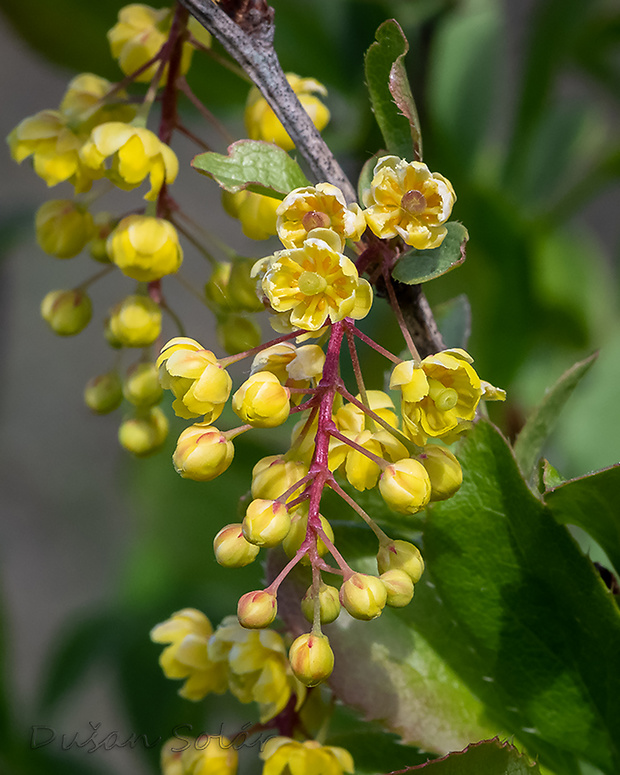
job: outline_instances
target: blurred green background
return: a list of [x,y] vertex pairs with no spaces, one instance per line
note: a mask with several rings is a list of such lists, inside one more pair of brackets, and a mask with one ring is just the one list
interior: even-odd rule
[[[397,17],[411,43],[407,64],[422,123],[425,162],[451,180],[459,197],[453,214],[469,228],[468,259],[463,267],[426,287],[434,306],[466,293],[472,312],[470,349],[484,378],[509,390],[509,401],[491,416],[512,437],[529,411],[566,367],[597,349],[601,356],[572,398],[546,454],[563,475],[570,478],[619,461],[620,326],[618,316],[619,172],[620,10],[614,1],[540,0],[516,3],[487,0],[314,0],[278,0],[276,43],[284,68],[326,83],[333,120],[324,135],[353,178],[382,142],[368,105],[363,78],[363,55],[383,19]],[[179,480],[168,462],[171,449],[148,461],[132,462],[116,448],[117,417],[92,418],[82,404],[83,384],[110,364],[95,321],[81,337],[65,342],[54,338],[38,318],[38,303],[48,289],[70,285],[89,274],[86,257],[62,263],[40,253],[32,235],[31,216],[48,193],[26,164],[16,167],[5,153],[0,160],[2,372],[0,502],[2,512],[3,660],[0,700],[0,763],[11,773],[153,772],[159,748],[119,748],[87,755],[84,749],[61,751],[61,733],[87,740],[91,722],[101,722],[99,737],[116,730],[120,741],[133,732],[168,737],[175,725],[186,722],[201,731],[253,720],[255,711],[225,699],[196,707],[175,697],[176,686],[162,677],[147,630],[179,607],[196,606],[216,621],[233,610],[238,596],[258,583],[260,568],[222,572],[212,559],[211,540],[221,525],[236,520],[238,496],[247,490],[251,464],[278,448],[267,434],[257,433],[236,444],[238,462],[218,483],[203,485]],[[56,106],[71,75],[89,70],[113,79],[120,77],[104,37],[122,3],[115,0],[87,3],[76,0],[2,0],[2,128],[5,135],[25,116]],[[239,135],[247,86],[206,58],[196,57],[189,79],[199,96]],[[176,186],[184,206],[215,232],[225,223],[227,239],[244,255],[266,256],[271,246],[245,241],[219,207],[219,194],[210,182],[186,169]],[[206,344],[214,332],[209,313],[177,296],[189,316],[188,333]],[[96,317],[124,293],[117,277],[95,289]],[[54,727],[59,739],[34,751],[30,744],[33,724]],[[367,324],[399,349],[398,335],[388,318],[379,312]],[[189,278],[201,286],[206,269],[189,251]],[[190,161],[191,149],[181,143],[181,161]]]

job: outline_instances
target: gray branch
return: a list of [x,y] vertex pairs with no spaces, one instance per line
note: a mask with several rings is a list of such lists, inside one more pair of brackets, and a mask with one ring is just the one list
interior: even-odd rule
[[329,182],[342,190],[348,202],[356,201],[355,190],[297,98],[287,81],[273,46],[274,28],[271,9],[264,5],[262,9],[253,8],[243,27],[235,22],[212,0],[178,0],[181,4],[213,35],[253,80],[289,134],[296,148],[306,161],[317,182]]

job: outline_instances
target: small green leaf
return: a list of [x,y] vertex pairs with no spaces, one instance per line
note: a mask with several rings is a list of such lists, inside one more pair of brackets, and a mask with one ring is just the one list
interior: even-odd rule
[[465,750],[451,753],[443,758],[412,768],[410,772],[419,772],[425,775],[540,775],[539,767],[520,752],[510,743],[495,739],[478,742],[468,746]]
[[466,257],[465,246],[469,237],[467,230],[463,225],[455,221],[446,223],[448,233],[439,247],[426,250],[409,250],[399,259],[392,273],[393,279],[406,284],[419,284],[433,279],[447,273],[463,263]]
[[402,158],[422,160],[422,143],[418,117],[404,65],[404,57],[410,47],[400,25],[393,19],[386,21],[376,30],[376,40],[367,50],[365,60],[365,74],[373,111],[389,152]]
[[364,163],[358,181],[358,198],[361,203],[363,203],[364,192],[369,189],[372,181],[374,168],[379,158],[388,155],[387,151],[383,150],[374,154]]
[[608,556],[618,574],[620,574],[620,510],[618,504],[620,489],[620,464],[610,468],[561,484],[547,493],[544,497],[556,521],[562,524],[571,524],[579,526],[595,539]]
[[514,453],[520,468],[526,478],[530,478],[543,447],[556,422],[561,411],[573,392],[578,383],[589,370],[597,357],[596,353],[588,358],[577,363],[565,372],[545,396],[542,401],[532,414],[521,431],[514,445]]
[[214,152],[209,152],[197,155],[192,162],[192,166],[198,171],[215,179],[221,187],[230,192],[237,192],[245,189],[282,200],[293,189],[311,185],[299,166],[286,152],[274,144],[261,141],[240,140],[228,147],[228,157]]

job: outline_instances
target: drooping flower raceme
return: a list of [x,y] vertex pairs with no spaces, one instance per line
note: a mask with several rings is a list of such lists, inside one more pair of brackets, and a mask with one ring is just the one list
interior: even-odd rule
[[176,272],[180,267],[183,256],[176,230],[172,224],[165,219],[134,214],[122,219],[108,238],[106,248],[110,258],[121,270],[127,276],[140,281],[151,281]]
[[258,261],[252,271],[260,280],[262,289],[273,309],[280,314],[282,328],[298,328],[310,331],[316,331],[323,327],[327,321],[336,322],[348,316],[358,319],[365,317],[372,305],[372,288],[366,280],[359,277],[355,264],[342,253],[342,242],[336,233],[327,229],[316,229],[311,231],[301,247],[277,252],[273,255]]
[[451,213],[456,197],[454,190],[450,182],[439,173],[431,173],[426,165],[421,162],[408,162],[395,156],[387,156],[379,159],[375,167],[370,187],[363,195],[363,203],[367,208],[364,212],[368,225],[375,235],[383,239],[399,236],[409,245],[417,249],[428,249],[438,247],[448,233],[445,224]]
[[330,228],[338,234],[344,242],[345,239],[359,240],[366,227],[366,222],[362,209],[355,203],[348,207],[342,191],[330,183],[320,183],[315,186],[295,189],[289,193],[277,208],[277,227],[278,235],[285,248],[301,247],[309,232],[317,228]]
[[172,183],[178,174],[178,161],[175,153],[150,130],[117,121],[112,121],[98,125],[92,132],[89,139],[80,150],[80,160],[94,178],[105,176],[121,189],[130,190],[140,185],[149,176],[151,188],[144,198],[150,201],[155,201],[163,183]]
[[307,740],[302,742],[286,737],[275,737],[269,739],[262,748],[260,756],[265,762],[263,769],[263,775],[284,775],[288,773],[312,773],[312,775],[341,775],[354,772],[354,764],[351,754],[344,748],[332,746],[323,746],[315,740]]

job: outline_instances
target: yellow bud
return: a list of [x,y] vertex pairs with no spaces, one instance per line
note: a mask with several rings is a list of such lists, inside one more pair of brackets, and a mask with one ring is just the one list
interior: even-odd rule
[[245,190],[234,193],[222,192],[222,203],[227,213],[241,222],[242,230],[247,237],[258,241],[267,239],[276,234],[276,211],[280,203],[278,199]]
[[117,408],[122,401],[123,396],[122,385],[119,375],[116,371],[112,371],[105,374],[93,377],[86,385],[84,393],[84,400],[88,407],[96,414],[105,414],[110,412]]
[[144,347],[154,343],[161,331],[161,323],[162,315],[160,307],[149,297],[137,295],[130,295],[111,310],[108,322],[109,334],[113,341],[124,347]]
[[163,412],[157,407],[153,407],[138,416],[124,420],[120,427],[118,435],[120,444],[128,451],[138,457],[146,457],[158,451],[166,439],[168,431],[168,422]]
[[79,254],[95,233],[95,229],[93,219],[90,213],[70,200],[51,200],[44,203],[38,210],[35,217],[35,223],[37,242],[44,252],[59,258],[70,258]]
[[414,594],[414,585],[410,576],[403,570],[394,568],[381,574],[380,579],[385,586],[387,594],[387,605],[396,608],[407,606],[412,599]]
[[379,480],[379,488],[382,496],[387,505],[399,514],[414,514],[426,506],[430,499],[431,489],[430,479],[424,467],[419,461],[409,458],[405,458],[386,467]]
[[327,637],[323,634],[307,633],[296,638],[289,651],[289,659],[294,675],[304,684],[310,687],[318,685],[327,679],[332,674],[334,663],[334,656]]
[[242,626],[248,629],[261,629],[269,626],[274,620],[277,614],[277,604],[276,595],[270,593],[265,590],[260,590],[244,594],[238,601],[237,611],[239,622]]
[[[229,297],[235,309],[250,312],[260,312],[264,310],[262,299],[258,296],[256,279],[251,276],[251,271],[255,261],[252,259],[237,259],[232,264],[230,276],[230,283],[228,289]],[[279,200],[274,200],[277,204]]]
[[65,291],[50,291],[44,298],[41,305],[41,315],[54,332],[62,336],[74,335],[82,331],[88,324],[92,316],[92,304],[87,294],[80,289]]
[[387,597],[386,587],[379,578],[367,574],[353,573],[342,585],[340,591],[340,601],[350,615],[357,619],[372,620],[380,615],[386,603]]
[[[339,590],[332,586],[321,583],[319,591],[320,621],[323,624],[328,624],[334,621],[338,618],[341,608],[339,597]],[[310,586],[301,602],[302,613],[309,622],[313,622],[314,618],[314,603],[313,588]]]
[[274,500],[256,499],[249,504],[242,524],[243,534],[248,541],[253,544],[270,548],[279,545],[289,532],[291,521],[287,508],[284,504]]
[[173,457],[173,463],[176,470],[182,477],[198,481],[209,481],[220,475],[229,467],[234,455],[234,445],[218,429],[206,423],[197,423],[184,430],[179,437]]
[[149,282],[170,274],[174,274],[181,266],[183,254],[175,227],[165,219],[141,215],[131,215],[122,219],[108,237],[106,246],[109,257],[127,277],[141,281]]
[[416,546],[409,542],[402,540],[395,540],[383,545],[382,545],[377,555],[377,562],[379,573],[382,574],[389,570],[396,569],[402,570],[410,576],[414,584],[418,582],[424,570],[424,562],[422,556]]
[[128,371],[122,387],[124,397],[131,403],[137,406],[151,406],[158,403],[161,399],[164,392],[159,381],[159,373],[157,368],[154,363],[136,363]]
[[[306,537],[308,521],[308,516],[298,512],[292,516],[291,527],[282,545],[286,554],[291,558],[295,555]],[[333,543],[334,539],[334,534],[330,524],[324,516],[320,515],[320,520],[321,526],[328,539]],[[329,549],[320,538],[317,541],[317,549],[319,556],[325,555]],[[305,564],[309,562],[307,556],[302,558],[301,562]]]
[[248,542],[243,535],[241,524],[230,524],[221,529],[215,537],[213,547],[216,560],[220,565],[230,568],[238,568],[243,567],[253,562],[260,550],[259,547]]
[[230,354],[235,354],[252,349],[260,344],[262,336],[260,329],[253,320],[241,315],[233,314],[231,315],[226,315],[219,320],[216,327],[216,333],[218,341],[223,349]]
[[423,452],[418,458],[428,473],[431,486],[430,501],[438,501],[447,499],[453,496],[461,486],[463,478],[461,467],[456,457],[446,448],[436,445],[430,445],[425,447]]
[[288,418],[290,410],[290,391],[285,387],[281,385],[278,379],[273,373],[266,371],[260,371],[250,376],[233,396],[232,401],[232,407],[235,412],[244,422],[249,423],[254,427],[266,428],[279,426]]
[[215,266],[205,286],[205,296],[207,304],[211,310],[217,313],[232,310],[229,294],[230,277],[232,266],[231,262],[218,262]]
[[[286,461],[280,456],[269,456],[260,460],[255,466],[252,472],[252,486],[251,493],[253,498],[259,498],[271,500],[276,500],[295,484],[307,475],[308,469],[306,465],[299,461]],[[297,489],[286,499],[290,501],[301,495],[301,489]]]

